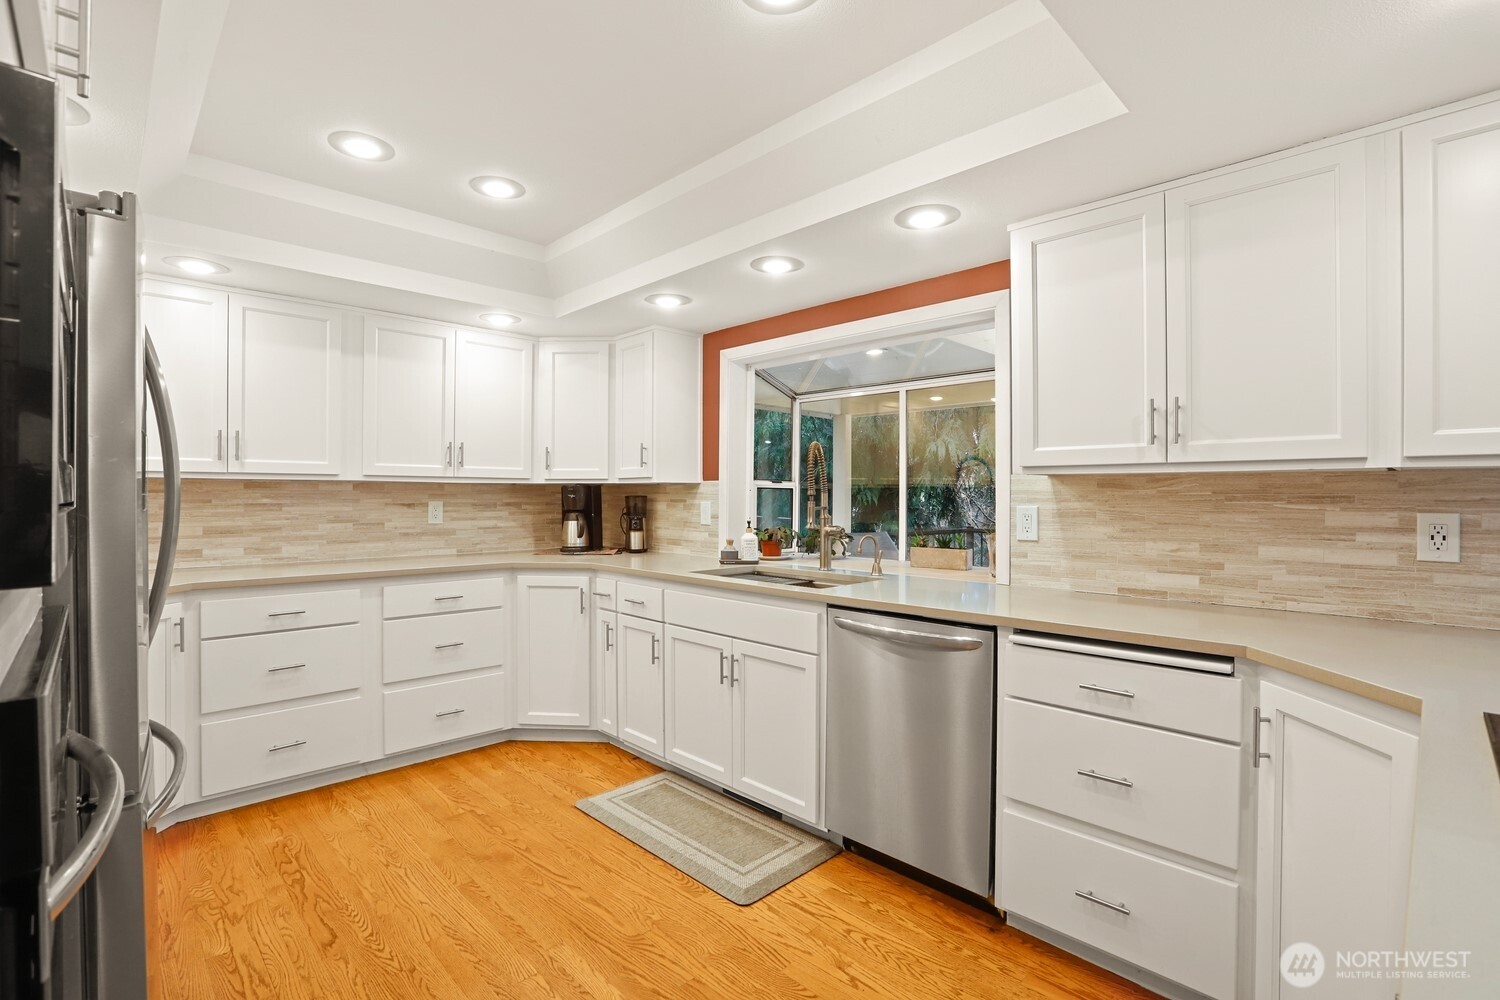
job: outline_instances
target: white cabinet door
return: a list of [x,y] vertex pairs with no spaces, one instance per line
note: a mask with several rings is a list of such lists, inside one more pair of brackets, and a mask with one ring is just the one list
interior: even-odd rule
[[1366,145],[1357,140],[1217,176],[1166,192],[1169,449],[1173,461],[1193,462],[1359,458],[1367,455],[1367,262]]
[[228,405],[229,471],[249,474],[276,473],[339,474],[342,462],[342,315],[336,309],[234,293],[229,296],[229,373]]
[[732,639],[669,625],[665,631],[665,742],[666,759],[725,787],[730,784],[733,751],[731,693],[729,670]]
[[618,694],[618,626],[617,615],[614,611],[596,610],[594,614],[593,643],[595,667],[597,729],[614,737],[619,735]]
[[664,730],[663,707],[663,671],[662,660],[663,626],[659,623],[621,614],[618,618],[619,634],[618,678],[619,682],[619,736],[623,741],[659,757],[663,756]]
[[364,408],[363,470],[366,475],[439,477],[451,475],[454,460],[452,427],[455,368],[455,331],[408,321],[366,317],[364,347]]
[[[1335,979],[1333,965],[1337,951],[1399,950],[1403,946],[1414,805],[1417,737],[1278,685],[1261,683],[1264,746],[1271,756],[1261,764],[1258,811],[1256,983],[1259,999],[1301,996],[1309,983],[1289,984],[1281,972],[1284,949],[1303,942],[1316,946],[1325,957],[1325,974],[1313,992],[1318,997],[1388,999],[1394,991],[1389,979]],[[1309,974],[1305,962],[1286,975],[1292,979]]]
[[517,722],[521,725],[586,728],[592,725],[590,641],[587,596],[589,578],[585,576],[518,576]]
[[[149,280],[142,282],[140,306],[143,325],[148,330],[157,351],[176,423],[182,472],[227,472],[228,294],[223,291]],[[155,429],[157,418],[148,412],[147,469],[161,472],[160,445]]]
[[731,660],[734,723],[733,788],[787,814],[815,823],[819,820],[818,796],[820,767],[818,656],[734,639]]
[[653,381],[653,334],[648,332],[620,341],[616,349],[615,408],[615,458],[617,475],[622,479],[651,478],[655,446],[653,435],[653,414],[655,403]]
[[1500,456],[1500,395],[1495,374],[1500,371],[1500,334],[1495,323],[1500,311],[1500,183],[1500,103],[1492,103],[1413,125],[1402,132],[1405,384],[1404,451],[1407,456]]
[[609,477],[610,371],[610,344],[606,342],[564,341],[540,344],[538,359],[537,413],[537,444],[544,478],[555,480],[603,479]]
[[[166,725],[180,736],[182,732],[177,716],[180,706],[175,705],[174,691],[180,689],[180,675],[185,644],[183,630],[185,625],[182,604],[169,604],[164,607],[158,630],[149,647],[147,665],[147,709],[149,719]],[[152,757],[151,785],[146,798],[152,803],[157,800],[166,784],[174,764],[171,753],[161,741],[153,738],[150,742]]]
[[528,341],[487,333],[461,330],[457,332],[454,431],[457,449],[456,470],[459,476],[485,478],[529,478],[531,474],[532,432],[532,390],[534,345]]
[[1166,379],[1163,196],[1154,194],[1012,232],[1012,285],[1016,464],[1021,467],[1072,466],[1157,463],[1166,461],[1164,422]]

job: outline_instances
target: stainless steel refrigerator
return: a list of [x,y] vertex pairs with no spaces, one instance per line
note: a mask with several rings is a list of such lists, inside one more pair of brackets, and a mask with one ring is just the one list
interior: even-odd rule
[[[182,747],[175,735],[146,716],[146,656],[164,604],[176,541],[177,465],[170,402],[137,308],[138,209],[133,195],[67,193],[56,170],[57,98],[55,82],[0,66],[0,333],[0,550],[0,589],[41,590],[41,609],[9,663],[0,660],[0,804],[7,816],[0,837],[0,996],[54,1000],[143,1000],[147,996],[150,826],[181,783]],[[154,561],[148,554],[144,429],[149,415],[158,424],[164,459],[164,524]],[[173,774],[150,801],[153,737],[172,749]]]

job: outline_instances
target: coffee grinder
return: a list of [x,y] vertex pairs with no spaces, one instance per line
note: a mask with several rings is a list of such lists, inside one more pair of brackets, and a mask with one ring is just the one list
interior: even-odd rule
[[595,484],[570,484],[562,487],[562,544],[560,551],[565,554],[581,554],[602,549],[602,486]]
[[629,553],[643,553],[647,551],[646,532],[647,497],[642,495],[627,495],[625,499],[625,507],[620,520],[622,532],[625,540],[625,551]]

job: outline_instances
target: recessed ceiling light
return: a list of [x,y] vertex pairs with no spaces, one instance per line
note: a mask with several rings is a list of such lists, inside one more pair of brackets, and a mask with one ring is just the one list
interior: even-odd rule
[[922,230],[936,229],[950,224],[960,217],[960,211],[952,206],[942,205],[923,205],[909,208],[899,213],[895,219],[896,223],[904,228]]
[[170,256],[163,258],[163,262],[191,274],[198,275],[207,275],[228,273],[230,269],[219,263],[199,258],[182,256]]
[[886,350],[879,348],[873,348],[866,351],[865,354],[870,357],[877,357],[883,355]]
[[645,301],[660,308],[667,309],[675,309],[691,303],[692,299],[683,295],[672,293],[656,293],[646,297]]
[[395,153],[394,148],[388,143],[376,137],[363,133],[352,131],[335,131],[328,136],[328,143],[338,151],[354,158],[369,161],[381,161],[393,159]]
[[496,312],[489,312],[481,315],[480,317],[484,322],[493,327],[507,327],[516,325],[521,322],[521,318],[515,315],[511,314]]
[[745,0],[748,6],[765,13],[778,14],[790,13],[809,7],[816,0]]
[[473,190],[487,197],[502,200],[517,199],[525,193],[525,187],[513,180],[496,176],[480,176],[472,179],[469,184]]
[[76,126],[86,124],[91,120],[91,114],[87,108],[72,98],[67,98],[65,105],[65,125],[70,126]]
[[754,269],[764,273],[776,275],[786,274],[804,268],[804,262],[796,258],[785,256],[764,256],[751,261],[750,266]]
[[937,402],[942,401],[944,397],[940,395],[934,395],[929,397],[930,401]]

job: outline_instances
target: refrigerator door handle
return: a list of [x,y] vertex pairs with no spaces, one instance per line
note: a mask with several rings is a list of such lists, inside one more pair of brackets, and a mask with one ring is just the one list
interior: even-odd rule
[[50,918],[55,919],[76,895],[99,863],[115,832],[122,814],[124,801],[124,778],[118,764],[101,746],[77,732],[71,731],[66,734],[65,753],[77,762],[94,783],[98,798],[98,807],[92,821],[70,855],[49,877],[46,887],[46,906]]
[[164,744],[172,755],[173,762],[171,771],[157,800],[150,805],[145,818],[147,827],[154,824],[171,804],[180,788],[185,774],[186,756],[183,742],[170,728],[155,720],[149,720],[149,729],[152,736]]
[[178,436],[169,394],[150,332],[146,329],[144,338],[145,380],[156,417],[162,456],[163,486],[163,521],[156,561],[148,599],[148,642],[154,638],[161,620],[176,554],[180,526],[181,476]]

